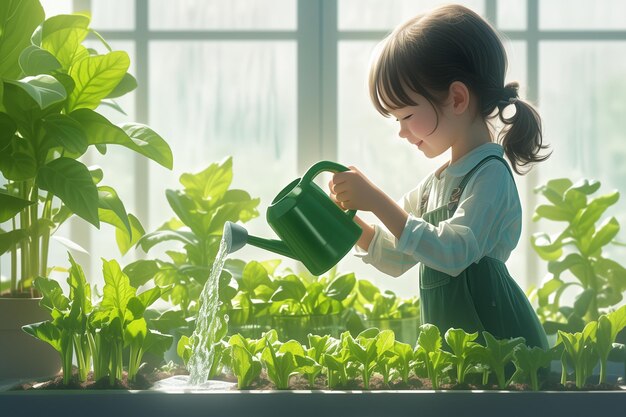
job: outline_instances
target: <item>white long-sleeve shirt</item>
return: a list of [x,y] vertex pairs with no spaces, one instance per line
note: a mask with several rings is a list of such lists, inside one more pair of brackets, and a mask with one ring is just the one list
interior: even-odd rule
[[448,203],[452,190],[458,186],[465,175],[484,158],[489,155],[503,156],[504,150],[500,144],[490,142],[477,147],[452,164],[431,173],[419,183],[417,187],[407,193],[397,202],[409,215],[401,236],[399,240],[392,234],[378,224],[373,225],[375,232],[367,251],[355,245],[351,253],[385,273],[395,277],[401,275],[419,262],[429,267],[455,277],[469,266],[486,256],[505,262],[520,240],[522,211],[515,183],[503,163],[494,159],[488,161],[475,172],[465,187],[454,215],[450,219],[440,222],[437,228],[421,218],[420,205],[425,185],[432,182],[426,212]]

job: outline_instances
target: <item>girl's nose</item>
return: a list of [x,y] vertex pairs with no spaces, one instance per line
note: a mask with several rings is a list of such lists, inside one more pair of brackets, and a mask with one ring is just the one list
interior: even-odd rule
[[407,129],[405,127],[401,126],[400,131],[399,129],[398,136],[401,138],[406,138],[407,136]]

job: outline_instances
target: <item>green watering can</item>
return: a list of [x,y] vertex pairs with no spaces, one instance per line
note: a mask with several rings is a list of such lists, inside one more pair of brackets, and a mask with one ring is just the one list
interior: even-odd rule
[[227,247],[227,252],[231,253],[249,244],[301,261],[313,275],[321,275],[337,264],[350,250],[358,240],[362,232],[361,228],[353,219],[357,210],[343,210],[312,180],[323,171],[337,172],[348,171],[347,167],[331,161],[321,161],[311,166],[304,176],[291,182],[276,196],[267,210],[267,222],[281,240],[267,239],[249,235],[245,228],[237,224],[227,221],[224,226],[223,237]]

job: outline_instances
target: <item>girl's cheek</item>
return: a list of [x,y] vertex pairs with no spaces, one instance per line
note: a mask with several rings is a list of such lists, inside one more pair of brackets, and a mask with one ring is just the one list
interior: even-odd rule
[[421,115],[412,122],[410,127],[412,132],[416,135],[420,137],[424,137],[430,135],[436,127],[436,121],[434,117],[430,117],[430,115]]

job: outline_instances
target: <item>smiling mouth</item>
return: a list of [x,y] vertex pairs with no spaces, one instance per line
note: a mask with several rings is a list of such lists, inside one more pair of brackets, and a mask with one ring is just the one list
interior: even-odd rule
[[418,141],[420,142],[416,143],[416,146],[419,148],[423,143],[423,141]]

